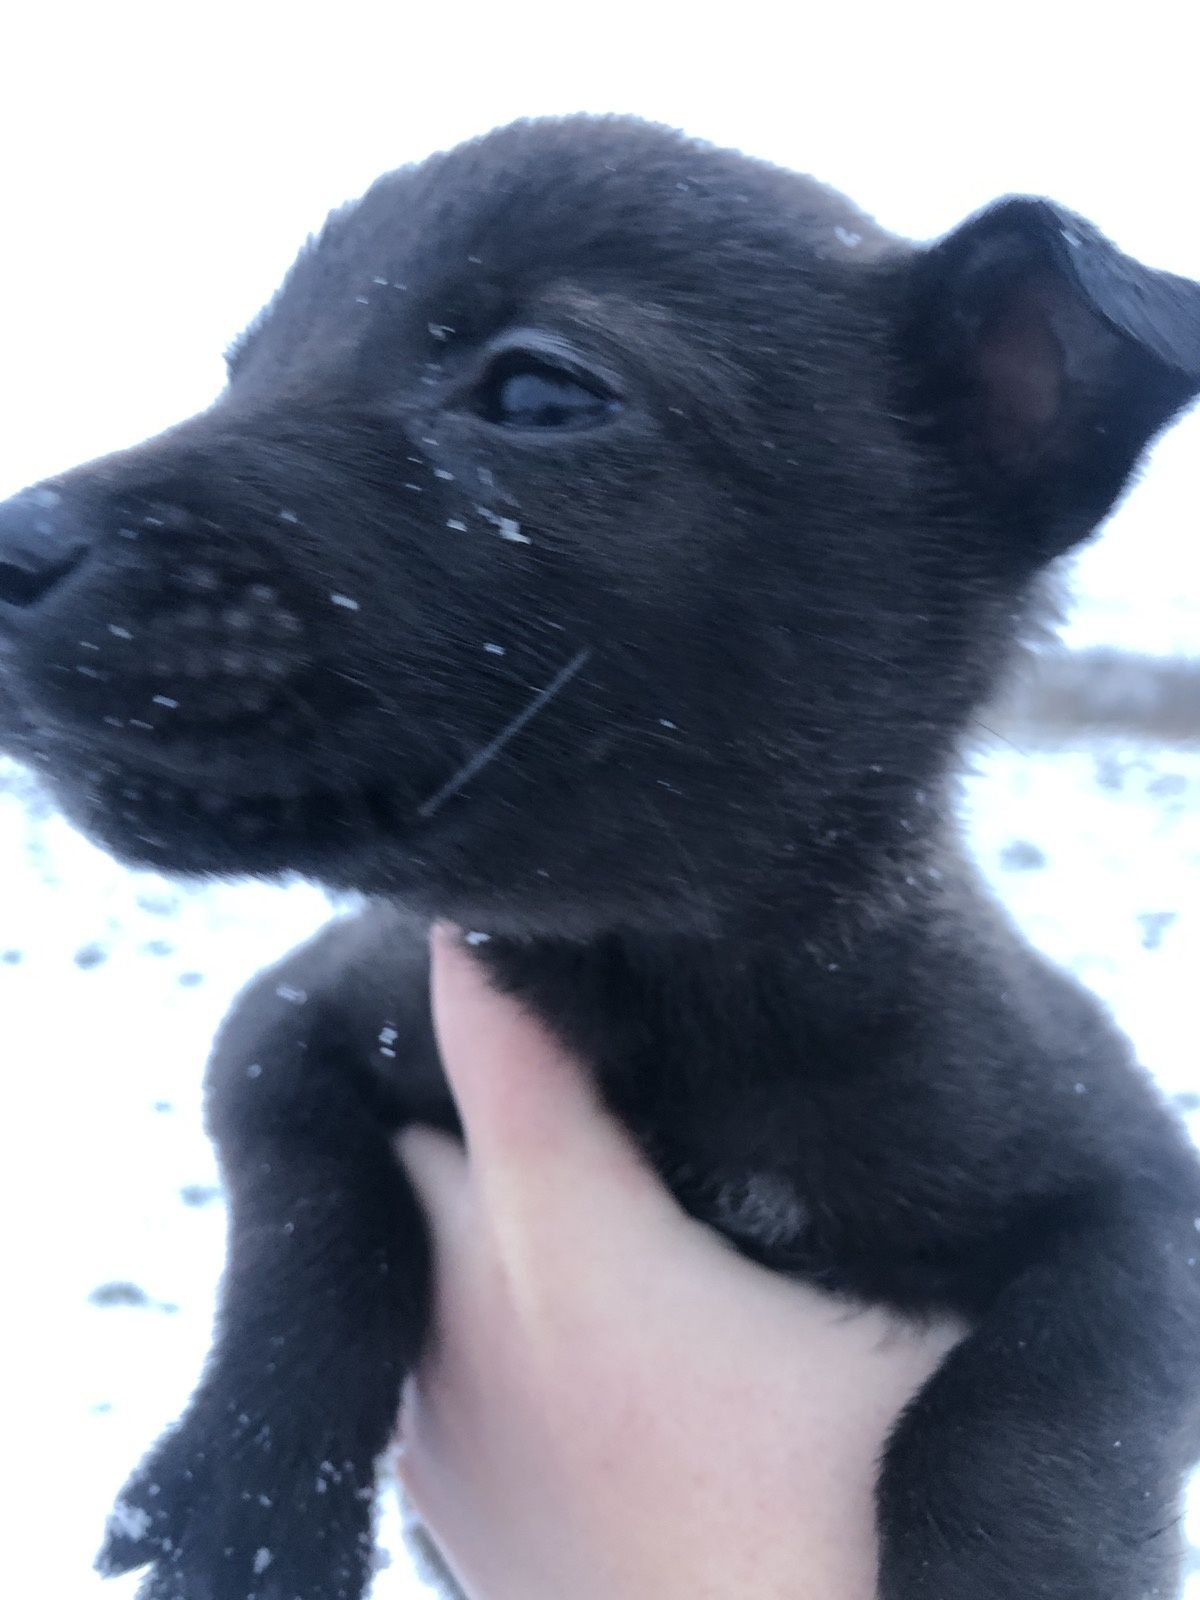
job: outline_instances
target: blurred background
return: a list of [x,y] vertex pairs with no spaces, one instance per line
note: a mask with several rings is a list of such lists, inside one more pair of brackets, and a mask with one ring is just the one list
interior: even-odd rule
[[[210,402],[222,383],[222,349],[269,295],[306,234],[381,172],[516,117],[578,110],[634,112],[808,172],[844,189],[889,229],[931,238],[1000,193],[1044,192],[1082,212],[1141,259],[1200,278],[1195,77],[1200,15],[1192,4],[1147,3],[1117,16],[1087,4],[791,6],[687,6],[393,5],[49,4],[0,22],[0,492],[146,436]],[[16,768],[0,766],[0,994],[7,1044],[3,1182],[11,1344],[0,1387],[17,1481],[8,1580],[19,1594],[90,1600],[102,1591],[88,1568],[112,1494],[141,1448],[185,1398],[205,1348],[223,1230],[221,1200],[198,1122],[198,1082],[209,1035],[238,984],[326,915],[325,899],[307,886],[187,889],[115,867],[66,828]],[[1195,1127],[1200,1097],[1189,1002],[1200,953],[1200,756],[1115,743],[1036,754],[1008,747],[980,755],[965,800],[980,860],[1034,937],[1103,992]],[[1199,416],[1162,442],[1142,483],[1077,566],[1069,640],[1200,656]],[[380,1600],[418,1593],[401,1556],[376,1586]]]

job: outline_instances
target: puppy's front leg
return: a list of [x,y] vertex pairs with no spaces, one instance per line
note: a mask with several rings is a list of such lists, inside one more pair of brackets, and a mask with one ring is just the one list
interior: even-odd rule
[[390,1135],[405,1118],[405,1079],[411,1079],[412,1101],[437,1098],[438,1071],[429,1024],[423,943],[382,908],[335,923],[247,990],[222,1030],[209,1069],[209,1120],[218,1147],[230,1204],[229,1256],[221,1293],[215,1346],[186,1415],[160,1442],[127,1484],[112,1515],[100,1565],[108,1573],[151,1564],[142,1594],[151,1600],[356,1600],[370,1576],[376,1462],[393,1429],[403,1376],[419,1355],[427,1320],[430,1263],[423,1218],[392,1152]]
[[901,1419],[886,1456],[880,1490],[881,1600],[1170,1600],[1180,1583],[1180,1499],[1186,1465],[1194,1454],[1196,1373],[1200,1358],[1200,1245],[1181,1176],[1179,1210],[1141,1209],[1134,1200],[1115,1203],[1107,1219],[1063,1229],[1037,1262],[1013,1280],[983,1324],[951,1354]]

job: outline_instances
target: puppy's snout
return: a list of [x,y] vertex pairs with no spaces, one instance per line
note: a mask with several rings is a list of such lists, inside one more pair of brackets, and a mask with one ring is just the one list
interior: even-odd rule
[[93,543],[90,529],[61,493],[53,488],[42,486],[28,489],[0,504],[0,616],[8,608],[27,609],[40,603],[85,559]]

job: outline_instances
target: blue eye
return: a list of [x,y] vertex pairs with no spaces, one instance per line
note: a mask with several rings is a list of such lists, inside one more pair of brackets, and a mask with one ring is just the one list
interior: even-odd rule
[[484,419],[498,426],[531,430],[575,430],[601,425],[621,411],[621,402],[598,380],[592,382],[534,355],[522,352],[507,352],[488,372],[479,391],[479,410]]

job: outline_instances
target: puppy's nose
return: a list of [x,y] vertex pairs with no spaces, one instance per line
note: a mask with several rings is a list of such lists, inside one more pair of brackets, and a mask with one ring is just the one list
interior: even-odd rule
[[85,525],[57,490],[44,486],[28,489],[0,504],[0,612],[7,607],[30,608],[42,600],[83,560],[92,542]]

